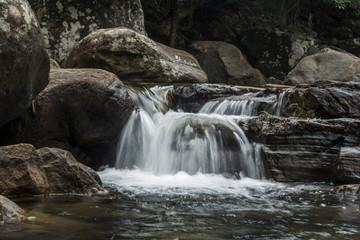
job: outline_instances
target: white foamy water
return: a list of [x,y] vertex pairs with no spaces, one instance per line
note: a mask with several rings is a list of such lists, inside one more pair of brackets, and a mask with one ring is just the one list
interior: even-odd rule
[[234,178],[228,178],[218,174],[206,174],[198,173],[191,175],[185,172],[180,172],[173,174],[155,175],[154,173],[141,170],[137,168],[132,170],[126,169],[117,170],[113,168],[98,172],[105,186],[110,186],[115,188],[120,192],[131,192],[131,194],[140,195],[147,194],[176,196],[179,195],[215,195],[234,198],[241,197],[252,199],[255,190],[257,196],[266,193],[270,196],[281,195],[287,193],[301,192],[305,188],[314,190],[314,186],[306,186],[291,187],[285,184],[275,182],[268,180],[259,180],[243,177],[239,180]]

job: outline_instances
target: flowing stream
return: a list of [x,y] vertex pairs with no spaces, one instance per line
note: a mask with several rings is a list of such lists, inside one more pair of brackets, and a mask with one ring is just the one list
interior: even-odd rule
[[240,118],[249,118],[265,111],[274,114],[279,114],[283,95],[261,96],[257,93],[251,93],[238,97],[232,97],[213,100],[204,105],[198,113],[187,113],[179,109],[171,110],[168,106],[166,96],[171,87],[155,87],[150,90],[131,93],[138,105],[123,131],[120,139],[117,160],[115,168],[107,168],[99,172],[104,185],[113,191],[109,196],[52,196],[47,198],[39,197],[14,200],[35,217],[22,224],[0,227],[0,233],[4,234],[10,239],[48,239],[296,239],[360,239],[360,210],[358,197],[351,195],[334,195],[327,191],[331,186],[323,184],[281,184],[268,179],[261,158],[261,145],[249,142],[243,131],[235,122]]

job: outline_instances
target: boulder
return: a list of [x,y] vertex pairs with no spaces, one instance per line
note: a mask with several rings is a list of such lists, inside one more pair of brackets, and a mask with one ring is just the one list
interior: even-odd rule
[[281,115],[284,116],[300,117],[305,118],[320,118],[324,119],[339,118],[360,118],[360,82],[341,82],[319,81],[310,85],[304,85],[288,89],[290,90],[285,91],[283,101],[281,107]]
[[[360,120],[341,118],[343,119],[325,120],[311,120],[288,118],[282,118],[264,114],[260,116],[252,118],[238,120],[238,124],[244,131],[251,142],[255,142],[263,144],[263,154],[266,167],[273,179],[282,182],[334,182],[332,181],[345,182],[340,176],[347,176],[346,182],[359,182],[358,176],[348,174],[350,160],[345,160],[340,168],[338,157],[342,147],[354,147],[359,145],[360,141]],[[354,164],[356,175],[357,167],[358,163]]]
[[38,195],[47,193],[48,189],[48,183],[46,175],[42,167],[42,162],[34,147],[28,144],[20,144],[8,146],[0,147],[0,171],[1,175],[0,184],[0,195]]
[[42,167],[46,175],[48,183],[48,193],[77,193],[88,194],[101,192],[105,190],[101,187],[102,183],[100,178],[95,171],[88,167],[76,161],[70,152],[61,149],[55,148],[45,148],[47,147],[36,150],[42,162]]
[[191,85],[175,85],[171,92],[171,104],[174,109],[181,109],[186,112],[198,112],[204,104],[210,100],[222,97],[226,97],[234,95],[242,95],[246,93],[254,92],[258,92],[264,89],[259,88],[234,86],[215,84],[193,84]]
[[122,26],[130,28],[142,34],[146,34],[144,24],[144,16],[140,0],[122,0],[118,1],[106,0],[101,0],[83,1],[77,0],[73,1],[63,0],[58,0],[55,2],[51,0],[28,0],[34,10],[41,25],[42,31],[46,39],[47,48],[50,56],[61,63],[66,57],[75,44],[87,35],[96,30],[102,28],[106,28]]
[[353,183],[355,182],[360,183],[360,147],[344,147],[340,149],[340,150],[337,161],[337,165],[336,172],[337,172],[336,177],[337,180],[343,182]]
[[114,28],[110,29],[101,29],[89,35],[82,40],[74,47],[66,61],[66,67],[79,68],[83,67],[98,68],[104,69],[114,73],[124,82],[155,82],[159,83],[190,82],[207,82],[207,77],[193,56],[183,51],[171,48],[153,41],[145,36],[126,28]]
[[259,70],[253,68],[247,61],[240,50],[236,46],[224,42],[210,41],[202,41],[200,42],[196,42],[190,46],[200,65],[207,75],[210,83],[220,83],[233,84],[245,86],[264,86],[266,83],[264,77]]
[[80,163],[77,162],[69,152],[59,149],[44,148],[37,150],[31,144],[19,144],[15,145],[0,147],[0,171],[1,175],[0,184],[0,194],[5,195],[33,195],[57,193],[65,193],[88,194],[106,192],[101,186],[101,181],[99,177],[94,171]]
[[7,198],[3,196],[0,195],[0,224],[7,223],[13,223],[20,222],[23,218],[24,220],[24,214],[23,216],[24,211],[16,204]]
[[317,48],[317,44],[315,40],[307,34],[298,33],[279,29],[255,28],[251,28],[240,33],[241,38],[239,44],[240,48],[247,57],[251,65],[259,70],[267,77],[274,77],[282,80],[285,79],[287,73],[305,56],[312,52]]
[[71,151],[77,160],[95,169],[106,164],[114,164],[118,138],[122,128],[130,117],[134,104],[122,82],[113,74],[103,70],[95,69],[52,69],[50,75],[50,82],[46,89],[37,96],[31,109],[17,119],[2,128],[0,135],[1,145],[25,142],[31,143],[38,148],[45,147],[57,147]]
[[317,53],[306,57],[301,60],[291,72],[290,71],[287,77],[288,79],[288,84],[293,85],[306,84],[310,84],[320,80],[326,80],[339,81],[343,82],[359,78],[360,70],[360,58],[348,53],[340,52],[329,48],[325,48]]
[[0,78],[0,126],[21,114],[24,110],[30,106],[32,101],[40,91],[44,89],[48,83],[49,65],[49,58],[46,52],[44,40],[38,23],[34,14],[26,0],[0,0],[0,7]]

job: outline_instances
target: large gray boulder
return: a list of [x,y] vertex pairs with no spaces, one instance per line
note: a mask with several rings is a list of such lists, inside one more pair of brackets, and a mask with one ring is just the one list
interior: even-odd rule
[[325,48],[315,54],[306,57],[301,60],[291,72],[287,76],[289,84],[293,85],[306,84],[310,84],[320,80],[324,80],[341,81],[343,82],[351,80],[358,80],[360,73],[360,58],[348,53],[340,52],[329,48]]
[[52,69],[50,73],[50,84],[36,98],[32,107],[18,119],[11,122],[0,130],[0,143],[4,145],[25,142],[32,143],[36,148],[47,147],[55,147],[68,150],[81,162],[95,169],[102,165],[109,164],[115,159],[116,148],[119,134],[133,111],[134,104],[122,82],[115,75],[104,70],[94,69]]
[[220,83],[233,84],[245,86],[264,86],[266,82],[264,77],[259,70],[253,68],[247,61],[240,50],[235,46],[229,43],[214,41],[202,41],[200,42],[196,42],[191,45],[192,51],[199,62],[202,68],[206,73],[210,83]]
[[32,101],[40,91],[44,89],[48,83],[49,65],[49,58],[46,52],[45,47],[44,39],[41,33],[41,30],[35,16],[26,0],[0,0],[0,94],[0,126],[19,115],[30,106]]
[[51,0],[28,0],[35,12],[38,19],[41,24],[42,31],[45,37],[48,50],[50,56],[59,62],[62,62],[76,43],[84,37],[94,31],[101,28],[106,28],[122,26],[130,28],[142,34],[145,34],[144,17],[140,0],[119,0],[115,1],[109,0],[94,0],[90,1],[76,0],[59,0],[55,1]]
[[74,47],[66,61],[65,66],[71,68],[80,68],[85,67],[105,69],[116,74],[123,82],[146,82],[167,83],[190,82],[207,82],[207,77],[195,58],[191,55],[183,51],[171,48],[159,43],[157,43],[147,37],[127,28],[114,28],[110,29],[101,29],[89,35],[82,40]]

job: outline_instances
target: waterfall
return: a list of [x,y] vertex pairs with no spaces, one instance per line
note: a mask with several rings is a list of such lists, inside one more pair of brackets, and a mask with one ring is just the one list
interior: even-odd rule
[[[249,103],[243,104],[242,99],[238,105],[235,100],[228,100],[214,103],[210,102],[197,113],[188,113],[169,110],[166,101],[169,87],[157,87],[153,89],[130,93],[138,104],[138,108],[133,112],[121,135],[116,164],[116,169],[132,169],[137,168],[157,174],[173,174],[183,171],[189,174],[204,173],[239,175],[260,179],[265,177],[265,170],[260,155],[260,145],[253,146],[248,140],[241,128],[235,122],[236,116],[229,115],[253,115],[256,103]],[[254,95],[247,95],[242,98],[250,98]],[[257,101],[273,101],[267,99]]]

